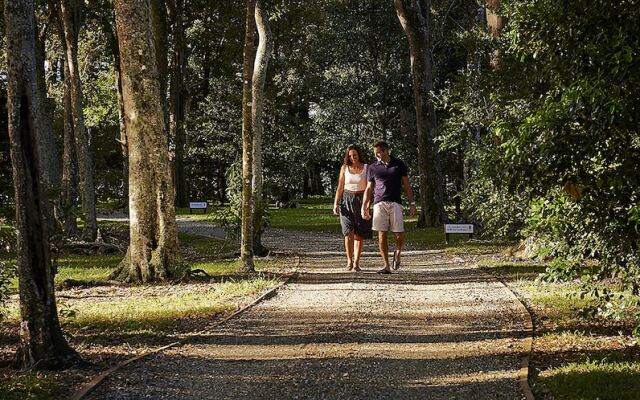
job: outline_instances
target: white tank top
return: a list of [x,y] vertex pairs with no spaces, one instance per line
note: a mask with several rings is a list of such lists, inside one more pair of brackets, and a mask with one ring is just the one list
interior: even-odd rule
[[348,165],[345,169],[344,184],[344,190],[356,192],[365,191],[367,183],[366,178],[367,164],[363,164],[363,168],[361,172],[353,174],[349,172],[349,168]]

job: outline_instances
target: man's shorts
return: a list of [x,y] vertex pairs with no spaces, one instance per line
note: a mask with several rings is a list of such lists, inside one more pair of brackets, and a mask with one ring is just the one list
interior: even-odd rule
[[373,216],[372,229],[376,231],[388,231],[390,230],[395,233],[404,232],[403,213],[402,205],[398,203],[390,201],[384,201],[374,204],[373,211]]

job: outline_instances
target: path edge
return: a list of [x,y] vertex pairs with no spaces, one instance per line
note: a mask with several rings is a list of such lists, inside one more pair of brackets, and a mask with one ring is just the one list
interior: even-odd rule
[[515,299],[521,314],[524,318],[524,327],[528,334],[527,338],[524,341],[524,348],[518,373],[518,379],[519,385],[525,396],[526,400],[535,400],[535,396],[534,396],[528,381],[529,375],[530,358],[532,353],[534,328],[532,315],[527,306],[522,301],[518,295],[502,280],[476,264],[476,268],[491,279],[506,288],[511,297]]
[[[173,347],[184,344],[189,338],[178,341],[168,344],[122,361],[105,371],[92,378],[92,380],[75,392],[67,399],[71,400],[82,400],[93,391],[107,378],[115,372],[125,366],[131,363]],[[263,301],[274,297],[279,289],[291,282],[296,275],[301,262],[301,257],[296,254],[296,261],[294,267],[294,272],[288,274],[283,282],[259,296],[258,298],[212,325],[211,328],[216,328],[225,323],[231,319],[236,317]]]

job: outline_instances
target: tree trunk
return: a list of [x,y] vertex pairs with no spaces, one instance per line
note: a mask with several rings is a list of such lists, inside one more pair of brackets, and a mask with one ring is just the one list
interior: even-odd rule
[[263,196],[262,138],[264,127],[263,121],[265,92],[265,81],[270,57],[273,46],[273,38],[269,24],[268,15],[262,0],[256,0],[255,17],[259,38],[259,43],[256,55],[252,80],[252,123],[254,136],[253,141],[253,195],[254,215],[253,228],[254,250],[255,254],[263,255],[267,252],[261,242],[262,234],[264,230],[264,222],[263,218],[265,202]]
[[[500,14],[501,0],[486,0],[485,7],[486,22],[493,39],[497,39],[499,36],[505,24],[505,18]],[[499,69],[502,62],[502,55],[500,50],[496,49],[491,56],[491,66],[496,69]]]
[[62,182],[62,188],[61,192],[62,198],[62,211],[64,222],[64,231],[66,235],[75,236],[79,233],[76,220],[76,216],[73,210],[76,204],[77,192],[77,159],[75,149],[75,142],[73,128],[73,118],[71,112],[71,91],[69,79],[66,78],[69,73],[66,62],[64,64],[64,94],[63,99],[64,103],[63,118],[63,159]]
[[254,42],[256,25],[255,20],[255,8],[256,0],[246,0],[246,18],[243,63],[242,135],[242,146],[243,150],[242,165],[242,194],[241,217],[241,268],[245,271],[254,271],[253,246],[253,198],[252,191],[253,169],[253,140],[254,136],[252,122],[252,84],[253,68],[256,52]]
[[45,45],[49,22],[56,19],[49,18],[48,22],[42,26],[35,43],[36,47],[36,60],[38,89],[42,94],[41,98],[42,104],[38,107],[45,113],[42,119],[43,123],[40,129],[45,131],[42,136],[46,141],[41,144],[42,155],[47,167],[43,172],[43,176],[49,189],[49,201],[51,209],[51,228],[58,232],[61,229],[60,224],[62,216],[60,199],[57,194],[60,189],[60,180],[59,161],[52,124],[53,118],[53,110],[54,106],[47,96],[47,89],[45,77]]
[[187,70],[188,55],[186,44],[184,20],[184,1],[180,0],[176,0],[172,5],[173,23],[173,37],[174,43],[171,64],[170,103],[170,129],[169,136],[173,139],[175,146],[175,154],[174,163],[175,173],[176,199],[178,207],[188,207],[188,192],[185,165],[186,137],[186,133],[184,125],[186,116],[187,93],[185,85],[185,77]]
[[117,34],[121,64],[123,96],[129,156],[129,190],[130,244],[125,257],[110,277],[127,282],[144,282],[180,278],[188,271],[188,267],[180,260],[175,217],[174,192],[172,182],[157,66],[155,58],[153,35],[151,29],[151,10],[146,0],[115,0]]
[[32,0],[4,1],[4,10],[7,44],[8,78],[7,86],[8,130],[10,139],[16,209],[17,247],[21,324],[17,361],[22,367],[43,369],[67,367],[80,361],[78,355],[68,345],[62,333],[58,318],[53,284],[54,274],[51,263],[49,244],[49,227],[50,221],[46,175],[47,159],[42,153],[41,144],[50,142],[44,135],[51,131],[40,127],[50,122],[42,120],[46,113],[41,109],[44,95],[39,89],[36,72],[34,9]]
[[120,144],[123,161],[122,172],[123,174],[122,203],[122,207],[126,207],[128,203],[128,152],[126,128],[125,122],[124,105],[122,94],[122,85],[120,59],[117,36],[115,29],[115,20],[111,11],[109,17],[105,16],[101,19],[104,34],[107,38],[114,60],[114,71],[116,83],[119,127],[119,137],[115,140]]
[[167,96],[168,57],[168,28],[167,7],[166,0],[150,0],[151,20],[153,35],[153,43],[160,87],[162,111],[165,124],[165,131],[169,125],[168,115]]
[[442,169],[440,156],[435,143],[436,118],[431,97],[433,88],[432,66],[429,54],[431,44],[430,39],[429,24],[430,0],[394,0],[397,15],[408,39],[411,59],[411,73],[416,115],[416,121],[421,211],[419,215],[418,226],[436,226],[445,221]]
[[59,14],[63,29],[65,58],[69,74],[64,78],[70,81],[71,105],[71,112],[73,119],[74,138],[78,163],[79,189],[82,202],[82,210],[85,223],[83,233],[83,238],[88,241],[95,241],[97,234],[97,224],[96,215],[94,173],[92,160],[90,152],[88,135],[84,125],[83,104],[83,96],[81,84],[80,73],[78,66],[78,41],[80,25],[80,14],[84,3],[80,0],[60,0]]

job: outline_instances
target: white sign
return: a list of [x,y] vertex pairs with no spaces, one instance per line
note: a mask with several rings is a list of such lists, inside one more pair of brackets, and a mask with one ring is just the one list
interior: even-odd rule
[[473,224],[445,224],[445,233],[473,234],[474,232],[474,228]]
[[189,208],[198,209],[205,209],[208,207],[208,203],[206,202],[190,202],[189,204]]

